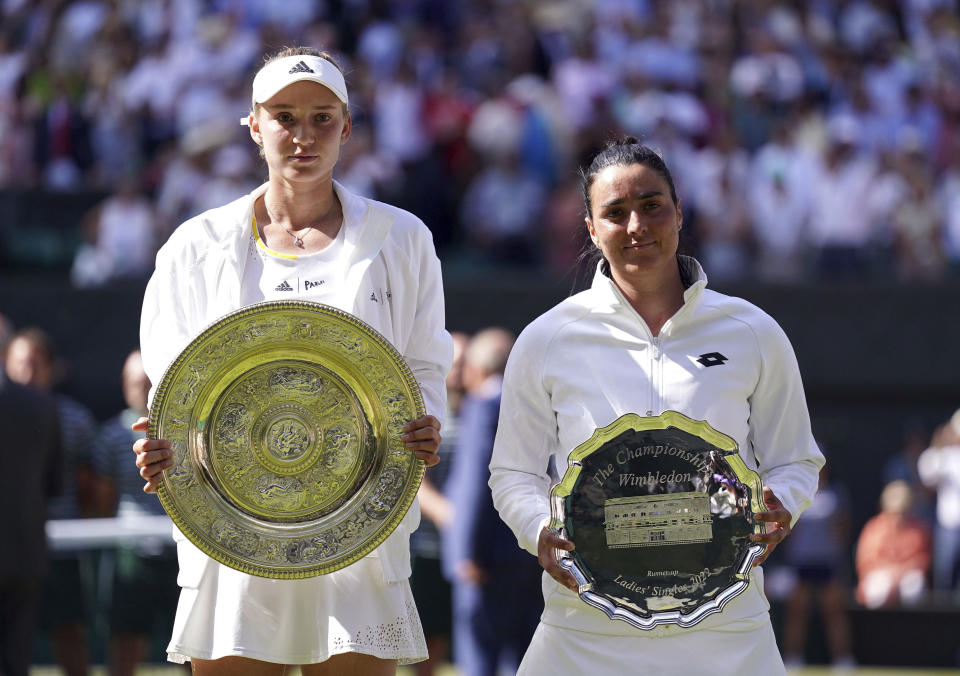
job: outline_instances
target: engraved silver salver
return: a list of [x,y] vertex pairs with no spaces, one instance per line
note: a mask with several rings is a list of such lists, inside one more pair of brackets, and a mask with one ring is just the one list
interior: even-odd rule
[[165,471],[157,492],[167,513],[190,541],[217,561],[250,574],[274,578],[303,578],[332,572],[357,561],[383,542],[400,522],[414,500],[425,464],[405,448],[401,438],[403,424],[425,415],[420,389],[404,359],[380,333],[349,313],[310,301],[275,301],[256,304],[228,314],[202,331],[168,368],[158,386],[150,414],[148,437],[170,440],[175,464]]
[[651,418],[628,413],[597,432],[570,453],[565,474],[551,491],[552,528],[574,542],[574,551],[556,550],[558,562],[576,578],[581,599],[613,618],[646,630],[666,623],[688,628],[717,612],[748,587],[753,562],[764,550],[764,545],[750,541],[750,534],[764,532],[765,524],[754,519],[755,512],[763,511],[761,479],[739,457],[736,441],[702,421],[696,421],[672,410]]

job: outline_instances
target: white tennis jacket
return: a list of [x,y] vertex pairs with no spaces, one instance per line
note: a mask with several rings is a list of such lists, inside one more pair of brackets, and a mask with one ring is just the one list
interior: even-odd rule
[[[380,332],[403,355],[421,387],[427,412],[442,420],[446,407],[445,377],[452,360],[452,341],[444,328],[445,314],[440,266],[428,228],[417,218],[404,210],[350,193],[340,183],[333,183],[343,208],[345,237],[342,259],[342,290],[331,304],[360,318]],[[155,389],[168,366],[196,335],[215,320],[240,307],[241,282],[248,251],[255,200],[266,191],[266,183],[249,194],[226,205],[200,214],[180,225],[157,254],[156,268],[146,288],[140,328],[141,349],[145,369]],[[372,555],[380,557],[387,582],[408,578],[410,573],[409,534],[419,525],[419,507],[415,502],[398,528]],[[184,536],[175,531],[176,540]]]
[[[598,269],[590,289],[568,298],[535,320],[519,336],[506,368],[499,425],[490,468],[494,504],[522,547],[536,556],[538,534],[550,515],[548,461],[553,455],[561,477],[567,468],[567,454],[601,428],[625,414],[658,415],[670,409],[708,424],[735,439],[742,459],[782,501],[795,520],[812,501],[824,459],[813,438],[797,362],[787,337],[771,317],[747,301],[707,290],[704,270],[693,258],[681,259],[694,283],[684,292],[684,304],[655,337],[610,278]],[[640,631],[624,622],[614,622],[545,575],[545,623],[604,634],[629,634]],[[697,628],[713,627],[737,619],[760,616],[768,610],[759,569],[755,569],[751,586],[719,613],[706,618]],[[657,627],[652,633],[676,632],[676,627]]]

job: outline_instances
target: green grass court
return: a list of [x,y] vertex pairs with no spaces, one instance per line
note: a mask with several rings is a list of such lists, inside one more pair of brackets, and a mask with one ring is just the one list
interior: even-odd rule
[[[960,669],[923,669],[868,667],[861,667],[848,670],[835,670],[828,667],[807,667],[800,669],[793,669],[788,672],[790,676],[836,676],[840,674],[847,676],[937,676],[960,675]],[[159,665],[143,667],[137,671],[137,676],[183,676],[184,670],[176,667]],[[50,666],[36,666],[31,671],[31,676],[59,676],[60,672],[57,668]],[[458,676],[458,671],[451,665],[439,671],[438,676]],[[90,671],[90,676],[106,676],[106,669],[102,667],[95,667]],[[412,668],[403,667],[398,670],[398,676],[413,676],[414,672]]]

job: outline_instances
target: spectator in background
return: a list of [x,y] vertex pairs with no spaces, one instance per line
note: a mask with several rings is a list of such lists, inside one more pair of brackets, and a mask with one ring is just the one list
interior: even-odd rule
[[505,102],[514,107],[518,111],[519,132],[517,143],[518,158],[523,170],[536,178],[540,184],[548,188],[555,186],[558,180],[558,167],[562,165],[569,141],[569,130],[565,121],[560,117],[559,102],[547,83],[537,76],[523,75],[510,82],[505,89]]
[[573,53],[555,63],[551,76],[565,118],[575,130],[583,130],[598,120],[598,111],[607,105],[608,100],[618,83],[614,74],[598,57],[593,43],[585,36],[573,38]]
[[[0,475],[0,512],[11,526],[4,530],[4,555],[0,558],[0,672],[6,676],[27,676],[31,660],[38,608],[48,564],[44,527],[48,502],[62,487],[62,450],[57,408],[52,397],[34,388],[29,388],[7,378],[0,361],[0,427],[4,435],[2,455],[4,470]],[[0,315],[0,357],[4,347],[3,326],[6,320]]]
[[15,48],[12,32],[8,32],[5,28],[0,30],[0,97],[4,101],[3,106],[9,106],[16,96],[16,85],[26,70],[27,64],[27,58],[25,53]]
[[385,190],[395,186],[399,186],[401,177],[400,166],[395,160],[376,153],[372,146],[372,139],[369,128],[358,128],[353,131],[350,144],[345,147],[341,157],[339,180],[353,192],[372,198],[381,198]]
[[921,454],[918,464],[920,478],[926,486],[936,489],[937,494],[936,523],[934,538],[933,583],[935,590],[948,592],[957,590],[957,570],[960,559],[960,409],[947,422],[938,429],[933,436],[930,447]]
[[943,222],[933,195],[933,188],[927,175],[913,174],[907,179],[907,190],[903,200],[898,204],[893,215],[893,235],[899,278],[905,281],[916,281],[931,282],[939,280],[943,275],[945,260],[943,248]]
[[775,127],[771,140],[761,148],[752,159],[752,168],[749,180],[751,187],[746,193],[751,212],[751,220],[757,246],[757,273],[763,279],[784,282],[795,282],[803,278],[807,251],[807,228],[810,206],[805,189],[807,185],[804,175],[810,163],[809,155],[798,148],[785,123]]
[[911,490],[911,513],[932,527],[936,519],[934,501],[935,491],[925,486],[920,478],[918,464],[920,456],[928,446],[929,432],[920,419],[908,419],[902,429],[900,447],[896,453],[888,458],[883,467],[883,479],[884,485],[898,481],[905,481]]
[[784,561],[793,568],[796,576],[796,583],[787,601],[784,635],[784,661],[787,666],[799,666],[805,662],[804,654],[811,603],[815,596],[818,602],[831,659],[834,666],[847,667],[853,664],[850,622],[845,607],[850,590],[846,582],[846,560],[849,550],[849,503],[846,491],[829,480],[829,470],[826,466],[821,470],[818,490],[813,502],[796,525],[786,547]]
[[929,165],[929,154],[924,150],[920,134],[916,128],[906,127],[896,131],[896,143],[888,154],[882,156],[887,170],[878,173],[868,208],[872,211],[878,239],[889,246],[900,280],[933,282],[942,278],[945,266],[944,231],[945,216],[935,195],[933,173]]
[[213,122],[197,126],[180,138],[175,148],[170,149],[164,157],[162,176],[157,184],[155,202],[159,226],[160,241],[164,241],[178,224],[201,212],[208,186],[211,180],[213,161],[217,150],[229,141],[231,134],[221,123]]
[[234,118],[235,111],[243,111],[247,81],[246,71],[260,55],[261,47],[258,40],[243,29],[234,29],[227,14],[206,14],[198,21],[194,35],[189,42],[175,45],[168,61],[169,66],[179,70],[182,78],[172,109],[175,135],[181,136],[193,129],[214,122],[224,123]]
[[746,149],[753,152],[766,143],[783,111],[800,99],[804,90],[803,70],[795,57],[784,50],[770,31],[765,30],[759,25],[755,24],[744,33],[749,46],[731,66],[729,77],[730,90],[734,97],[732,122]]
[[954,145],[954,151],[948,165],[945,170],[936,187],[936,198],[945,217],[943,240],[944,251],[950,273],[955,278],[960,278],[960,139]]
[[49,98],[37,100],[40,108],[34,119],[34,139],[33,143],[34,161],[46,187],[56,190],[80,189],[84,182],[84,173],[92,164],[89,134],[89,121],[83,112],[76,95],[64,77],[53,74],[51,78]]
[[557,186],[548,197],[545,210],[543,230],[543,261],[549,271],[558,278],[568,274],[575,269],[586,240],[583,227],[583,208],[580,187],[573,177]]
[[867,94],[863,85],[862,79],[855,79],[845,100],[838,103],[830,112],[834,115],[845,115],[856,121],[859,130],[858,145],[860,149],[872,154],[876,154],[889,151],[896,142],[896,135],[900,128],[889,117],[885,117],[876,110],[873,101]]
[[451,586],[442,573],[441,554],[441,541],[452,520],[452,502],[443,494],[442,489],[447,479],[457,445],[459,426],[459,414],[464,393],[463,365],[465,350],[470,337],[460,332],[450,332],[453,343],[453,362],[446,378],[447,396],[447,409],[442,440],[438,452],[443,460],[425,473],[418,491],[418,496],[422,517],[420,525],[410,538],[412,560],[411,587],[420,615],[428,650],[428,659],[417,663],[414,668],[418,676],[432,676],[449,655],[452,621]]
[[869,608],[916,603],[928,588],[927,579],[932,553],[930,530],[926,523],[911,513],[913,491],[907,481],[899,480],[886,484],[880,498],[881,511],[865,524],[856,545],[856,564],[858,579],[857,600]]
[[202,193],[196,196],[195,203],[198,210],[203,211],[233,200],[240,196],[248,193],[258,186],[258,182],[252,179],[255,154],[246,146],[238,144],[228,144],[214,150],[211,157],[210,170]]
[[530,264],[536,262],[539,249],[536,239],[541,227],[540,220],[546,196],[545,187],[536,176],[523,169],[515,148],[495,153],[491,163],[477,175],[468,187],[462,203],[461,220],[464,227],[467,241],[473,249],[489,260],[515,264]]
[[752,191],[748,188],[749,158],[737,142],[732,129],[723,128],[711,139],[711,143],[697,153],[697,178],[693,183],[691,206],[696,214],[697,233],[700,239],[699,252],[705,269],[713,279],[720,281],[743,279],[752,273],[753,238],[749,200],[743,197]]
[[149,156],[165,141],[173,138],[174,108],[177,95],[183,84],[184,78],[182,60],[174,60],[175,50],[169,40],[169,35],[165,32],[151,38],[143,44],[137,62],[115,78],[119,108],[140,122],[139,130],[140,144],[135,150]]
[[[476,93],[464,87],[459,73],[454,69],[448,67],[440,72],[435,83],[424,102],[424,110],[427,128],[433,140],[435,151],[442,162],[446,176],[446,181],[452,184],[451,188],[460,194],[475,160],[467,139],[467,132],[471,118],[479,98]],[[455,229],[455,222],[445,225],[446,242],[451,236],[446,232]]]
[[375,90],[372,122],[376,133],[378,152],[394,161],[407,165],[414,164],[425,156],[430,148],[430,140],[427,134],[424,111],[424,94],[423,89],[416,80],[412,69],[403,61],[394,74],[384,81],[378,81]]
[[157,247],[156,220],[151,202],[144,195],[137,176],[127,176],[118,186],[117,191],[92,210],[86,221],[90,243],[83,246],[78,250],[71,272],[71,279],[74,285],[81,288],[102,285],[112,280],[145,276],[144,271],[150,269]]
[[938,149],[937,143],[942,123],[942,114],[933,100],[929,89],[916,81],[911,81],[905,93],[904,106],[898,126],[900,130],[909,129],[917,133],[920,150],[925,157],[935,157]]
[[462,405],[457,447],[445,492],[452,505],[453,517],[449,528],[443,532],[443,571],[453,586],[455,664],[464,676],[496,676],[501,661],[514,672],[535,631],[543,605],[540,592],[541,569],[533,559],[517,546],[514,536],[496,513],[488,486],[489,469],[500,406],[503,371],[515,337],[504,329],[490,328],[479,332],[471,339],[464,356],[463,379],[467,394]]
[[[45,587],[43,606],[41,610],[41,627],[50,632],[55,659],[68,676],[81,676],[87,673],[88,663],[85,623],[88,617],[87,606],[92,582],[88,556],[81,552],[62,551],[51,556],[49,579]],[[55,399],[63,446],[62,464],[63,488],[60,496],[49,502],[47,513],[48,519],[74,519],[93,515],[95,511],[94,482],[91,460],[96,424],[92,415],[86,407],[65,394],[55,394]],[[10,380],[45,393],[53,393],[59,379],[61,365],[58,361],[53,342],[47,334],[38,328],[24,328],[15,334],[8,347],[6,358],[6,371]]]
[[30,135],[24,132],[21,108],[17,97],[19,84],[28,66],[27,52],[16,48],[13,30],[9,30],[0,17],[0,186],[20,185],[24,180],[29,180],[30,162],[26,161],[28,154],[25,147]]
[[876,174],[874,160],[857,150],[859,135],[855,120],[848,117],[838,117],[829,122],[829,145],[822,162],[811,171],[811,201],[810,230],[812,242],[817,252],[817,271],[828,279],[852,278],[866,274],[868,260],[867,249],[873,242],[871,214],[865,207],[868,202],[870,189]]
[[[108,669],[110,676],[132,676],[137,666],[147,658],[150,640],[153,636],[170,634],[178,596],[176,550],[172,539],[143,536],[136,543],[119,546],[113,554],[114,567],[110,594],[111,606],[105,610],[109,619],[110,634]],[[136,350],[128,355],[122,368],[122,388],[126,409],[103,424],[96,440],[93,461],[98,480],[98,510],[102,516],[116,516],[134,521],[144,516],[165,515],[164,510],[156,496],[143,493],[141,476],[130,465],[130,449],[134,441],[142,436],[130,428],[141,417],[147,415],[147,398],[151,384],[143,368],[140,352]]]

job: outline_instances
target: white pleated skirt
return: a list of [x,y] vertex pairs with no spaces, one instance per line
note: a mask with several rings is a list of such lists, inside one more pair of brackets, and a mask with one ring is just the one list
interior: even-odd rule
[[208,660],[229,656],[239,656],[281,664],[307,664],[321,662],[336,654],[355,652],[408,664],[426,659],[427,650],[418,614],[408,581],[386,582],[377,556],[368,556],[340,571],[302,580],[274,580],[248,575],[215,562],[187,542],[179,542],[181,574],[178,580],[181,591],[172,637],[167,652],[169,661],[182,663],[193,658]]
[[722,629],[687,630],[675,628],[669,634],[655,637],[597,634],[540,623],[519,668],[517,676],[581,676],[586,673],[595,676],[619,676],[623,674],[656,674],[660,676],[729,676],[751,674],[782,676],[786,674],[768,615],[725,624]]

